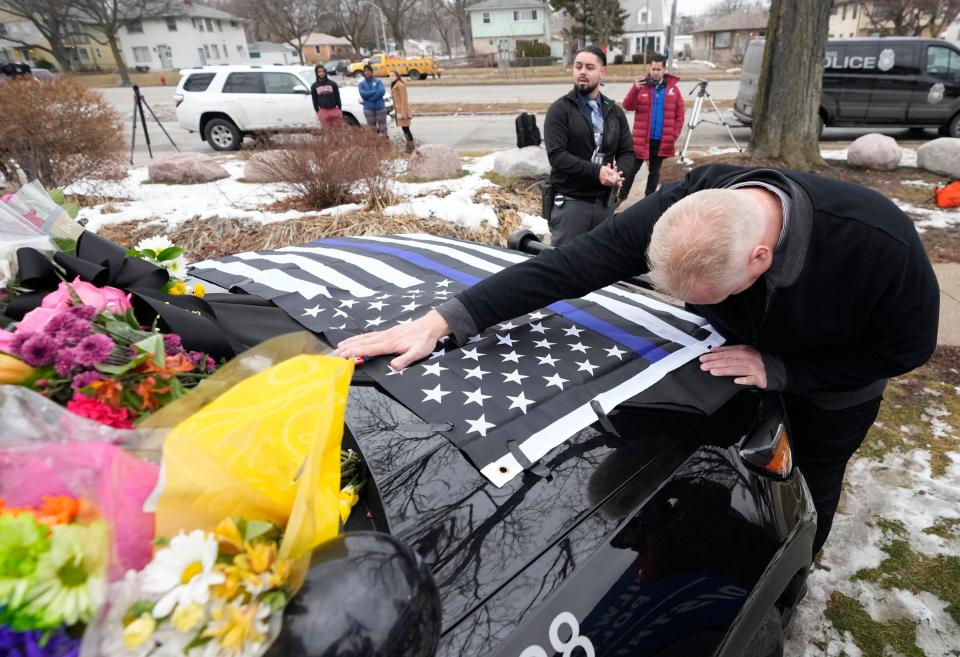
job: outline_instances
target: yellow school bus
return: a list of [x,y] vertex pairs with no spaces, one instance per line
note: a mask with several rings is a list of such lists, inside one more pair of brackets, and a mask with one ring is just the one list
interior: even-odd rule
[[362,62],[354,63],[350,65],[348,74],[357,77],[362,77],[364,65],[369,64],[373,69],[374,76],[385,77],[392,71],[396,71],[400,76],[408,76],[412,79],[418,80],[430,75],[440,77],[439,67],[434,57],[408,57],[389,54],[375,54]]

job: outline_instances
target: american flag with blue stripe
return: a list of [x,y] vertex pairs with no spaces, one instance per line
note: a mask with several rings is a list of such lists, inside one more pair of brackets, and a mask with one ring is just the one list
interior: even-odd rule
[[[489,328],[459,346],[444,338],[430,357],[403,370],[391,371],[388,357],[372,359],[360,367],[380,385],[428,423],[450,426],[446,434],[492,482],[501,486],[578,431],[598,420],[598,412],[607,413],[723,340],[705,320],[682,309],[618,286],[611,286],[577,299],[565,300]],[[308,329],[334,344],[349,336],[412,321],[487,276],[530,256],[513,251],[423,234],[328,239],[301,246],[243,253],[194,264],[190,274],[217,285],[269,299]]]

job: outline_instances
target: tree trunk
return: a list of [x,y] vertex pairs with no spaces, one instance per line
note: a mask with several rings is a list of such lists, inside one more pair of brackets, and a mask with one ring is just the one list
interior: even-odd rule
[[50,51],[60,68],[61,72],[67,73],[72,72],[72,62],[69,57],[68,51],[60,38],[50,38],[48,35],[47,39],[50,46]]
[[458,28],[466,50],[467,57],[475,57],[475,51],[472,34],[472,28],[469,16],[465,11],[457,14],[457,18]]
[[122,86],[131,86],[131,82],[128,69],[121,50],[119,46],[119,42],[116,34],[107,34],[107,39],[113,56],[117,66],[117,70],[120,76]]
[[825,52],[831,4],[820,0],[772,0],[757,98],[754,111],[755,118],[750,145],[752,158],[776,160],[788,167],[807,170],[823,163],[819,149],[819,112]]
[[402,16],[397,15],[394,21],[394,17],[388,17],[386,21],[390,24],[390,28],[396,43],[395,49],[398,51],[404,51],[404,44],[405,36],[402,23],[403,19]]

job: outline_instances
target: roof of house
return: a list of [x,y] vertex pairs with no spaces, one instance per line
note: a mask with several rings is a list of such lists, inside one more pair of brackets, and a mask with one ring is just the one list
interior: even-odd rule
[[768,23],[768,15],[763,13],[749,12],[737,12],[719,18],[694,31],[694,33],[746,30],[762,30],[766,28]]
[[162,2],[147,5],[144,12],[144,18],[158,18],[170,16],[181,16],[230,20],[239,21],[246,21],[246,19],[215,8],[197,4],[189,1],[180,1]]
[[484,0],[476,4],[470,6],[465,10],[468,12],[497,10],[502,9],[535,8],[540,8],[549,9],[548,3],[543,0]]
[[252,52],[278,52],[289,51],[296,52],[295,48],[289,44],[284,43],[280,44],[265,41],[261,41],[248,44],[248,50]]
[[[628,14],[624,21],[623,28],[625,33],[649,31],[660,31],[664,29],[664,10],[662,0],[621,0],[620,5]],[[645,23],[639,23],[640,14],[641,10],[649,10],[649,20]]]
[[351,46],[350,42],[346,38],[333,36],[325,33],[310,33],[304,43],[307,46],[336,45]]

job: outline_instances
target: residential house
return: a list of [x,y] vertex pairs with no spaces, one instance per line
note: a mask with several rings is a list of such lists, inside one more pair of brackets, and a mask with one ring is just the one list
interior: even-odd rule
[[552,57],[560,57],[563,53],[563,42],[560,34],[552,34],[551,25],[552,11],[547,1],[540,0],[484,0],[467,8],[471,23],[475,54],[495,54],[502,60],[511,60],[517,49],[517,41],[527,41],[548,44]]
[[[634,55],[639,55],[655,53],[665,53],[666,45],[666,22],[664,18],[664,5],[662,0],[621,0],[620,5],[628,14],[624,22],[624,31],[621,44],[617,47],[610,49],[613,55],[623,55],[625,61],[630,62]],[[607,59],[612,59],[609,53]]]
[[[11,14],[0,11],[0,62],[13,61],[21,61],[36,67],[40,62],[56,63],[51,53],[42,49],[50,46],[33,23]],[[111,50],[84,33],[80,25],[76,24],[69,28],[73,34],[65,39],[65,44],[73,71],[115,70],[116,66]],[[101,37],[100,42],[106,42]]]
[[304,42],[304,48],[303,53],[305,62],[309,64],[323,63],[338,59],[353,59],[355,54],[352,46],[348,40],[342,37],[337,37],[322,33],[311,33]]
[[244,30],[244,19],[224,11],[186,1],[161,4],[155,13],[148,12],[140,19],[130,21],[120,32],[123,54],[129,67],[147,67],[152,70],[173,70],[206,65],[248,63],[248,46]]
[[249,63],[271,65],[291,65],[300,64],[300,59],[295,47],[286,43],[279,44],[268,42],[257,42],[249,44]]
[[[836,0],[832,5],[828,31],[829,38],[876,36],[894,35],[895,31],[894,22],[873,19],[880,13],[875,8],[875,2],[861,2],[841,0]],[[918,36],[933,36],[929,28],[924,28]],[[917,9],[915,16],[922,19],[930,16]],[[946,38],[949,31],[949,25],[939,37]],[[917,22],[922,24],[922,20]]]
[[737,12],[715,19],[693,33],[693,58],[711,61],[722,66],[735,66],[741,63],[746,46],[751,39],[764,36],[769,18],[765,13],[753,12]]

